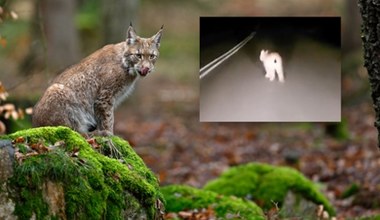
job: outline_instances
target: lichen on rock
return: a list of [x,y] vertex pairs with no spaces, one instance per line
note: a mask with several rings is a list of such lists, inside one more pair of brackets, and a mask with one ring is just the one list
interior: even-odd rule
[[[163,201],[157,178],[146,166],[142,160],[133,150],[127,142],[115,136],[111,137],[98,137],[87,140],[77,133],[66,127],[41,127],[17,132],[0,138],[12,140],[16,151],[13,175],[7,181],[8,186],[12,199],[16,204],[14,214],[20,219],[30,219],[33,215],[37,219],[53,218],[68,219],[124,219],[128,218],[151,219],[158,218],[160,210],[156,207],[157,201]],[[114,154],[104,155],[98,152],[106,151],[110,149],[119,153],[113,159]]]
[[188,210],[199,209],[197,210],[210,208],[214,210],[216,214],[217,219],[236,219],[259,220],[264,220],[265,217],[260,207],[259,207],[254,203],[250,201],[232,196],[227,196],[221,195],[211,191],[194,188],[189,186],[181,185],[167,185],[169,186],[162,187],[161,190],[167,202],[166,208],[167,212],[178,212]]
[[203,188],[224,195],[234,195],[243,198],[248,198],[256,202],[265,210],[269,210],[275,203],[281,207],[284,203],[285,198],[289,192],[308,200],[318,205],[322,204],[331,216],[335,214],[334,208],[324,195],[318,190],[315,184],[295,169],[284,167],[278,167],[265,164],[255,163],[251,163],[234,167],[233,167],[226,171],[218,178],[207,183]]

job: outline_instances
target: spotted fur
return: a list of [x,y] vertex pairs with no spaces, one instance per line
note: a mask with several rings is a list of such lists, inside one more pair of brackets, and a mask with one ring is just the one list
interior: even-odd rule
[[159,54],[160,43],[162,32],[162,28],[155,35],[150,38],[142,38],[136,35],[132,25],[128,28],[126,41],[117,44],[105,46],[84,59],[79,63],[68,68],[55,79],[52,84],[46,91],[34,108],[32,118],[33,126],[37,127],[44,126],[56,126],[60,125],[67,126],[81,133],[96,132],[99,134],[112,135],[113,131],[114,118],[113,113],[116,106],[132,93],[135,84],[138,79],[147,75],[154,70],[154,66]]

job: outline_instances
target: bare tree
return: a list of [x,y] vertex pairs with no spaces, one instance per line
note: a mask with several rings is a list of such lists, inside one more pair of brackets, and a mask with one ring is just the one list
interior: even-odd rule
[[[364,65],[367,69],[371,88],[371,94],[374,104],[374,108],[376,113],[375,126],[380,134],[380,28],[380,9],[379,11],[380,4],[380,0],[359,0],[359,6],[363,21],[362,28],[362,38],[364,50]],[[380,141],[380,135],[378,137]],[[380,147],[380,144],[377,145]]]

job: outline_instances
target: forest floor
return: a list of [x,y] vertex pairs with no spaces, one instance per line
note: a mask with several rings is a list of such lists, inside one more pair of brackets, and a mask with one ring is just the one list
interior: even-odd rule
[[[162,2],[151,1],[151,6],[144,5],[144,10],[140,10],[142,27],[158,28],[165,19],[165,42],[167,51],[162,53],[157,69],[165,73],[167,78],[159,76],[159,71],[139,82],[137,90],[116,112],[115,134],[127,139],[145,162],[159,177],[162,185],[173,184],[186,184],[201,188],[207,181],[217,177],[229,167],[250,162],[260,162],[294,167],[313,180],[322,184],[324,192],[336,208],[340,219],[369,216],[380,213],[380,152],[377,141],[377,132],[373,125],[375,114],[368,93],[357,97],[356,92],[360,83],[369,84],[367,79],[343,79],[342,94],[345,99],[350,99],[350,103],[342,106],[342,115],[349,132],[349,138],[340,140],[328,134],[328,124],[322,123],[199,123],[198,64],[198,41],[199,15],[224,15],[251,14],[254,10],[263,15],[268,11],[284,10],[276,14],[290,14],[289,10],[303,11],[320,10],[326,15],[337,14],[340,9],[332,9],[330,1],[314,4],[302,9],[301,5],[273,8],[269,1],[258,1],[257,9],[251,9],[256,5],[240,0],[238,4],[236,1],[216,2],[201,8],[192,2],[185,6],[181,3],[163,5]],[[45,72],[27,79],[24,74],[18,74],[18,66],[29,50],[31,40],[24,36],[29,31],[28,26],[22,23],[11,27],[20,37],[8,37],[15,42],[8,41],[7,50],[1,50],[0,57],[1,75],[0,79],[14,97],[32,96],[36,101],[54,74]],[[349,60],[346,67],[342,66],[343,77],[351,71],[357,72],[354,65],[362,66],[362,61]],[[344,199],[344,192],[357,186],[359,191]],[[214,14],[208,14],[211,7],[215,7]],[[362,68],[358,74],[366,75]]]
[[[328,124],[324,123],[199,123],[199,98],[192,93],[192,87],[153,77],[149,82],[139,84],[139,92],[137,96],[118,109],[116,116],[115,133],[127,139],[146,163],[159,177],[162,185],[173,184],[186,184],[197,187],[201,187],[208,181],[218,176],[229,167],[250,162],[260,162],[294,167],[313,180],[321,183],[324,187],[323,191],[337,209],[339,219],[368,216],[380,213],[376,204],[380,204],[380,154],[377,145],[377,132],[373,126],[374,114],[371,101],[368,97],[350,106],[343,107],[342,116],[349,132],[349,138],[340,140],[328,134]],[[359,190],[351,196],[344,197],[344,191],[358,186]],[[146,95],[144,89],[156,90],[155,94]]]

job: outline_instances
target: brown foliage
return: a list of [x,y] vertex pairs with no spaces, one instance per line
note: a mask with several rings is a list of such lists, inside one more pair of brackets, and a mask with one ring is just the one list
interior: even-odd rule
[[24,118],[25,114],[31,114],[32,112],[32,108],[28,108],[24,110],[25,109],[17,108],[14,104],[10,103],[4,103],[9,95],[6,90],[2,83],[0,81],[0,134],[4,134],[6,131],[6,127],[4,123],[1,118],[6,119],[11,119],[15,120],[22,119]]

